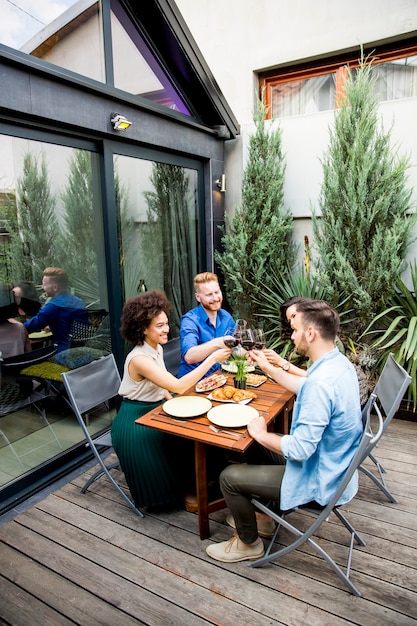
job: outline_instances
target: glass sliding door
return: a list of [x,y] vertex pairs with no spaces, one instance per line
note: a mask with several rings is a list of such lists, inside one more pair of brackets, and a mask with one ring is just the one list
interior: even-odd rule
[[[69,278],[69,291],[84,301],[94,325],[102,327],[108,310],[107,284],[104,252],[99,155],[93,151],[0,134],[0,284],[10,287],[22,281],[32,282],[41,306],[46,300],[41,286],[43,269],[49,266],[61,267],[67,271]],[[45,418],[32,407],[12,412],[0,411],[0,490],[55,458],[80,445],[83,435],[73,414],[59,395],[53,394],[44,402]],[[91,431],[96,432],[109,425],[112,416],[106,411],[90,418]],[[1,382],[2,393],[16,385],[16,377],[7,379],[3,376]],[[40,340],[38,335],[31,338],[33,352],[41,346],[43,341],[53,341],[53,337]],[[39,387],[39,380],[33,378],[33,388]],[[106,339],[108,348],[110,339],[107,332]]]
[[158,288],[165,291],[174,308],[170,321],[171,338],[179,336],[180,316],[195,305],[193,278],[200,268],[200,244],[201,230],[198,194],[198,179],[200,174],[198,167],[186,166],[118,155],[114,159],[115,180],[121,237],[120,251],[121,267],[125,300],[143,290]]

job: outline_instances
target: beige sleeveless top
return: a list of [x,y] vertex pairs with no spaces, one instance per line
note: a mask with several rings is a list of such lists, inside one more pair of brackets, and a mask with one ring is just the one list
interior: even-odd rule
[[133,380],[130,376],[128,370],[130,361],[137,356],[142,355],[154,360],[159,367],[166,369],[163,357],[163,350],[161,345],[158,345],[156,350],[145,342],[142,346],[137,346],[127,355],[124,366],[124,371],[122,381],[119,390],[119,395],[130,400],[134,400],[146,402],[157,402],[164,399],[166,391],[146,378],[142,378],[138,381]]

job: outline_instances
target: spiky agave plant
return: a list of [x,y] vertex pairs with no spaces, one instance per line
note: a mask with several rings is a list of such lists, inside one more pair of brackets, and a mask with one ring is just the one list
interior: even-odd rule
[[261,321],[265,331],[268,347],[284,352],[283,356],[291,350],[292,345],[288,338],[282,336],[280,309],[283,303],[294,296],[300,296],[318,299],[325,299],[326,294],[320,285],[318,276],[314,276],[305,263],[297,269],[288,267],[285,273],[280,272],[276,273],[271,276],[271,287],[265,285],[258,289],[256,299],[260,312],[256,315]]
[[412,379],[411,383],[408,389],[407,398],[410,408],[415,412],[417,408],[417,383],[416,378],[417,368],[417,263],[415,260],[410,267],[410,273],[412,285],[411,290],[401,278],[397,279],[396,287],[390,302],[390,306],[374,318],[364,332],[363,337],[367,339],[372,338],[370,346],[380,354],[375,367],[381,371],[390,352],[394,353],[395,360],[406,369]]

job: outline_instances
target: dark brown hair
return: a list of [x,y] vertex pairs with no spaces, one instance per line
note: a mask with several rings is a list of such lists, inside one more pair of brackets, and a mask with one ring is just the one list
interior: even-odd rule
[[18,308],[16,304],[14,299],[14,295],[11,291],[9,286],[1,283],[0,288],[0,323],[3,323],[7,322],[8,318],[13,318],[17,316],[18,312]]
[[287,311],[290,306],[297,305],[296,308],[298,311],[298,304],[302,302],[312,300],[306,297],[300,296],[291,296],[288,300],[281,304],[280,309],[280,331],[281,337],[285,338],[290,339],[292,333],[291,322],[287,319],[286,314]]
[[165,293],[161,290],[156,289],[151,291],[135,296],[127,300],[122,310],[121,325],[120,331],[124,339],[133,345],[143,345],[145,337],[144,332],[149,326],[154,318],[162,312],[169,316],[172,310],[172,306]]
[[297,304],[297,312],[302,314],[301,324],[305,328],[311,325],[315,327],[319,332],[322,338],[326,340],[334,340],[336,337],[340,329],[340,319],[338,313],[326,302],[322,300],[306,300]]

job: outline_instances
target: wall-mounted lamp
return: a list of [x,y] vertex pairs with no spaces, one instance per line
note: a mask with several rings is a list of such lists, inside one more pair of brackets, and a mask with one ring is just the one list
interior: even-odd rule
[[226,192],[226,178],[225,174],[222,174],[220,178],[216,180],[217,187],[218,187],[220,192]]
[[116,113],[112,113],[111,116],[111,120],[110,120],[114,130],[116,130],[120,131],[125,130],[131,126],[132,124],[127,118],[120,114]]

